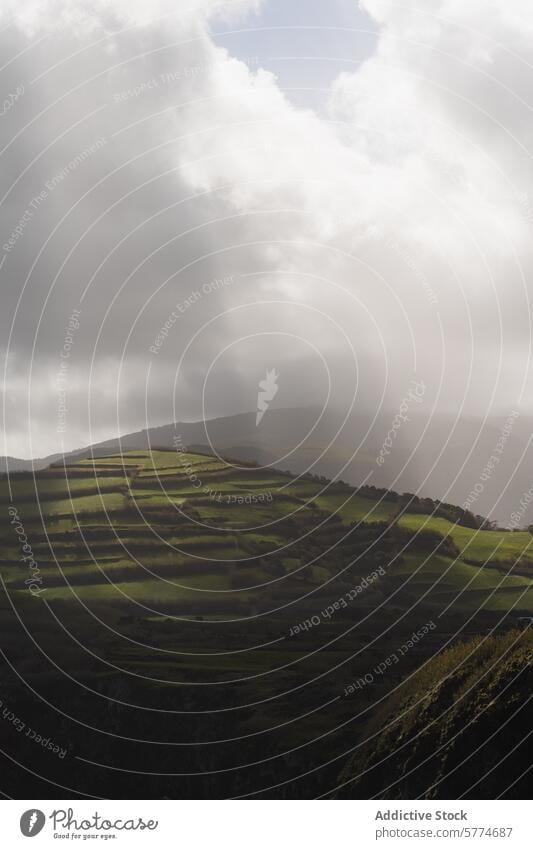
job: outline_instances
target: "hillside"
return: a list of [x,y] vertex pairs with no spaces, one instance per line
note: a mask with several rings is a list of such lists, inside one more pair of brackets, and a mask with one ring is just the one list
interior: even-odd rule
[[[358,575],[376,565],[387,566],[386,585],[424,596],[424,605],[464,607],[488,610],[513,609],[524,612],[532,607],[530,580],[533,562],[531,534],[467,528],[435,515],[407,512],[419,508],[391,493],[366,487],[360,490],[307,475],[300,477],[242,464],[235,467],[216,457],[171,450],[129,453],[55,465],[32,476],[15,476],[0,483],[0,502],[15,504],[38,556],[47,599],[60,601],[77,596],[97,602],[103,592],[106,604],[120,607],[129,599],[147,604],[163,603],[161,613],[183,612],[199,604],[198,592],[209,591],[201,606],[245,614],[253,604],[265,609],[281,593],[284,599],[300,597],[302,580],[312,587],[323,585],[347,568],[354,543],[363,533],[372,538],[359,557]],[[3,535],[5,584],[17,592],[21,570],[11,565],[16,559],[16,536],[8,529]],[[401,549],[387,564],[386,548]]]
[[504,636],[480,638],[460,643],[432,660],[388,698],[365,728],[355,757],[351,757],[341,774],[337,798],[373,797],[397,799],[432,798],[528,798],[531,763],[529,738],[533,729],[531,718],[531,694],[533,687],[533,639],[530,631],[512,631]]
[[[17,715],[65,744],[65,760],[54,762],[28,745],[34,778],[8,760],[17,730],[0,722],[0,742],[20,793],[43,798],[70,778],[82,794],[132,797],[269,795],[298,798],[320,795],[336,785],[343,758],[376,705],[426,661],[464,637],[508,630],[533,611],[529,534],[483,530],[451,522],[447,515],[475,525],[478,520],[448,505],[433,504],[438,516],[412,511],[429,510],[432,504],[371,487],[357,489],[308,475],[300,477],[180,450],[135,451],[57,464],[35,474],[19,474],[1,482],[0,498],[6,512],[0,543],[0,565],[4,589],[0,607],[4,657],[3,702],[17,705]],[[385,664],[387,672],[358,690],[353,683]],[[144,740],[141,765],[127,740]],[[410,646],[392,667],[385,662],[404,645]],[[423,638],[411,640],[422,628]]]
[[[436,498],[459,505],[470,502],[472,511],[496,520],[504,527],[508,526],[513,513],[530,487],[529,470],[533,461],[533,447],[530,443],[533,421],[530,417],[514,412],[484,420],[468,417],[455,418],[442,414],[434,415],[422,408],[409,410],[409,427],[399,430],[392,451],[381,466],[376,461],[397,409],[364,412],[359,409],[350,416],[333,409],[322,411],[312,408],[272,408],[257,428],[255,411],[199,421],[179,421],[129,433],[75,450],[65,456],[67,462],[133,451],[145,451],[154,447],[172,449],[178,436],[187,450],[218,454],[248,462],[258,462],[297,474],[307,469],[331,479],[341,477],[356,487],[365,481],[379,487],[416,493],[421,497]],[[47,457],[31,460],[0,458],[0,471],[40,470],[61,459],[57,453]],[[532,504],[520,519],[520,526],[533,524]]]

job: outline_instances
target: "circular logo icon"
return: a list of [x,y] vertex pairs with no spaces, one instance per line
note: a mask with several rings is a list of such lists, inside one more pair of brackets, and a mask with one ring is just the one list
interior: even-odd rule
[[46,818],[43,812],[37,809],[30,809],[23,813],[20,819],[20,828],[23,835],[27,837],[33,837],[40,833],[45,824]]

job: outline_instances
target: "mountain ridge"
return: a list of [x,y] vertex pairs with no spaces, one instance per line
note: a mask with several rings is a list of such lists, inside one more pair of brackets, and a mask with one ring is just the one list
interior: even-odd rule
[[[175,447],[179,437],[184,447],[229,457],[236,461],[253,462],[298,474],[308,469],[331,479],[343,479],[357,486],[368,480],[378,487],[407,492],[460,505],[470,501],[469,509],[507,526],[521,499],[531,486],[528,469],[533,460],[533,448],[530,444],[533,420],[525,416],[497,416],[485,422],[468,416],[455,421],[450,415],[428,416],[418,410],[409,411],[408,421],[396,432],[392,448],[378,461],[394,418],[393,411],[383,411],[375,422],[369,413],[358,412],[345,422],[341,412],[328,410],[321,418],[315,407],[271,408],[257,428],[254,411],[189,422],[173,422],[127,433],[62,454],[56,453],[38,459],[0,458],[0,472],[12,473],[42,469],[61,459],[83,458],[137,449]],[[524,514],[521,523],[525,527],[533,521],[533,508]]]

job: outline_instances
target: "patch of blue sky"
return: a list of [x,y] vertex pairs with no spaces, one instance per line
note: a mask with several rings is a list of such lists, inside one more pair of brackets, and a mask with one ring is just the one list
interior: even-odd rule
[[374,53],[377,39],[377,26],[370,16],[359,8],[357,0],[266,0],[259,11],[249,15],[237,25],[230,25],[214,18],[211,24],[211,34],[216,44],[225,47],[233,56],[249,63],[252,68],[261,67],[275,74],[279,86],[294,105],[322,111],[332,82],[343,71],[353,72]]

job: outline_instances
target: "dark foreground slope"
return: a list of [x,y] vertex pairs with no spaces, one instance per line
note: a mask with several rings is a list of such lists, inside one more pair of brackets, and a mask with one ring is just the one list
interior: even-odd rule
[[531,755],[533,672],[533,640],[530,631],[512,631],[496,637],[481,637],[458,644],[432,660],[385,701],[361,735],[363,741],[342,771],[337,796],[341,798],[374,797],[391,799],[440,798],[528,798],[533,764]]

